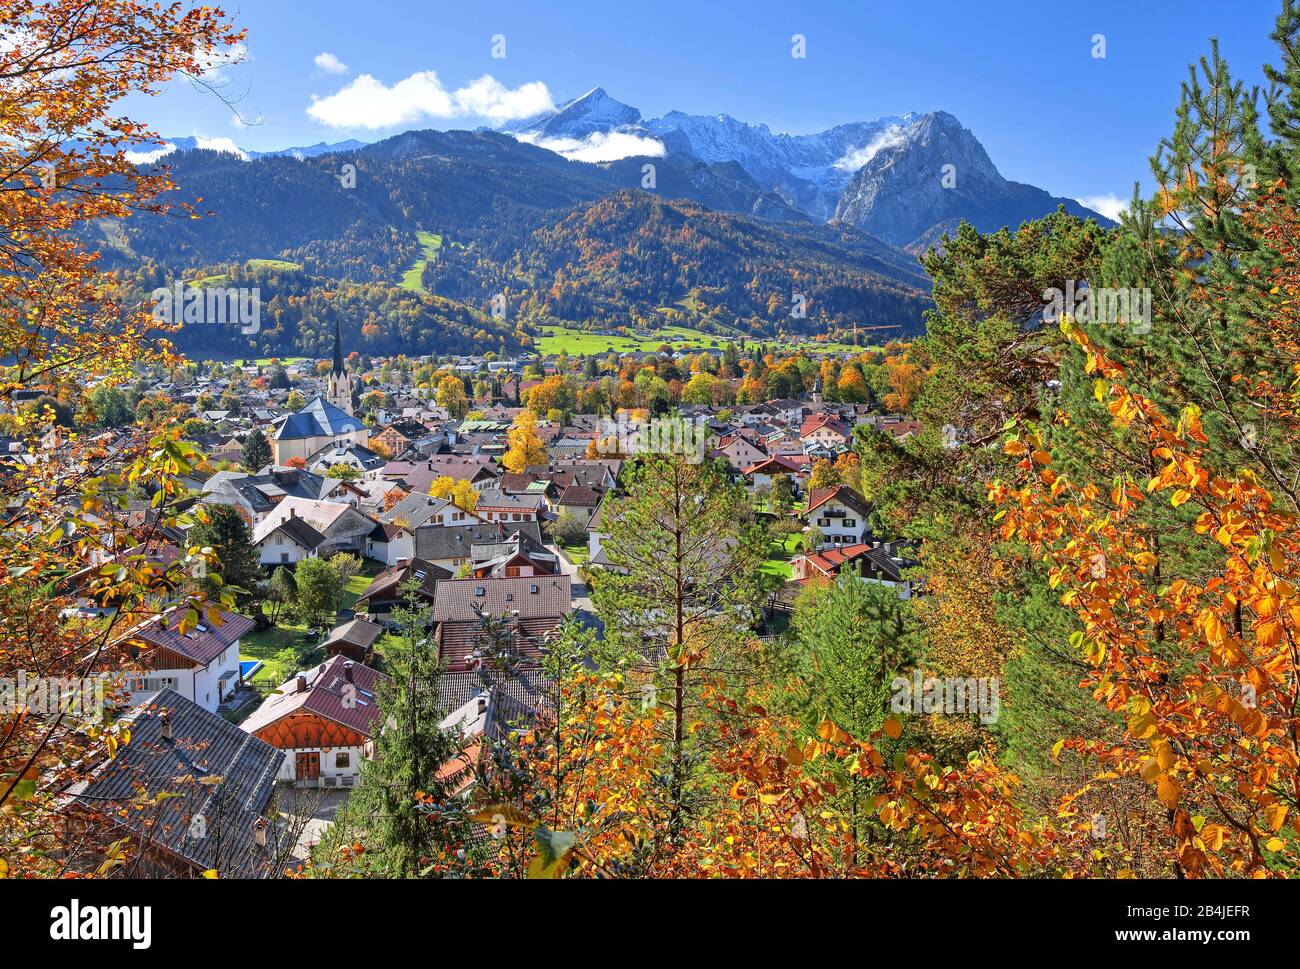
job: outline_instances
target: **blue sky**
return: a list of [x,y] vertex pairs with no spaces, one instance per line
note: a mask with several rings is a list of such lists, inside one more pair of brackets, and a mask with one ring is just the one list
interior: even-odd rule
[[[1070,197],[1127,196],[1136,177],[1148,181],[1147,157],[1172,125],[1172,112],[1188,63],[1206,52],[1214,35],[1237,74],[1249,83],[1261,83],[1260,64],[1275,57],[1268,36],[1278,5],[1274,0],[1091,0],[951,0],[706,3],[696,0],[452,3],[409,0],[244,0],[231,14],[249,33],[245,62],[219,69],[223,91],[255,125],[241,128],[221,101],[183,81],[158,98],[134,100],[129,109],[167,135],[228,139],[245,148],[263,150],[357,137],[370,142],[408,128],[473,128],[521,112],[542,101],[560,102],[598,85],[651,118],[672,109],[704,114],[724,113],[780,131],[807,132],[850,121],[934,108],[950,111],[978,136],[1004,175]],[[806,58],[791,57],[793,34],[806,37]],[[1105,58],[1092,57],[1095,34],[1105,36]],[[493,57],[493,36],[504,37],[504,57]]]

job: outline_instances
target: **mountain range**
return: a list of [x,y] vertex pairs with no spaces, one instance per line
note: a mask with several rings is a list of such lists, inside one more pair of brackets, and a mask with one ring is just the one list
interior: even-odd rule
[[657,119],[643,119],[639,111],[614,99],[598,87],[543,114],[507,126],[501,130],[574,158],[588,154],[618,135],[623,146],[635,142],[648,151],[712,164],[734,162],[761,188],[775,193],[788,205],[819,221],[835,220],[861,228],[891,244],[917,252],[965,219],[984,232],[1038,218],[1062,205],[1072,214],[1106,220],[1081,204],[1002,177],[974,134],[948,112],[911,113],[839,125],[818,133],[798,135],[774,133],[765,125],[751,125],[724,114],[704,116],[672,111]]
[[[1075,202],[1003,178],[973,134],[948,113],[907,114],[837,126],[817,134],[787,135],[731,118],[670,113],[652,120],[598,88],[555,109],[495,131],[408,131],[369,145],[354,141],[259,153],[204,150],[199,139],[168,139],[175,150],[140,162],[166,166],[177,186],[169,201],[187,202],[205,215],[196,221],[143,214],[101,228],[104,257],[145,288],[180,274],[197,280],[259,278],[276,324],[249,338],[231,334],[232,352],[310,352],[323,345],[334,316],[306,293],[336,289],[358,318],[341,320],[351,345],[379,352],[443,352],[485,340],[505,346],[545,323],[594,328],[688,325],[721,335],[841,335],[856,325],[892,325],[900,335],[919,332],[930,300],[916,255],[964,219],[986,232],[1038,218],[1062,206],[1076,215],[1106,220]],[[506,295],[507,315],[489,312]],[[205,350],[225,335],[202,335]],[[181,332],[181,348],[201,337]]]

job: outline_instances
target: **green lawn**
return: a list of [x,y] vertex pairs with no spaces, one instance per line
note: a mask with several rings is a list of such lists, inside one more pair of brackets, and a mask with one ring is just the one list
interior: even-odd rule
[[275,259],[267,259],[257,258],[247,260],[245,264],[247,269],[269,269],[292,270],[300,270],[303,268],[302,264],[290,261]]
[[676,347],[696,349],[710,346],[721,347],[727,338],[680,326],[666,327],[657,331],[648,338],[636,338],[620,336],[609,336],[555,326],[542,326],[542,337],[537,342],[539,351],[544,355],[557,354],[562,350],[571,355],[585,355],[602,354],[612,350],[620,353],[657,350],[661,345],[668,344]]
[[769,547],[769,555],[762,567],[763,572],[780,576],[786,579],[794,577],[789,559],[802,551],[802,535],[796,532],[785,537],[783,541],[771,540]]
[[305,626],[283,625],[273,625],[264,630],[254,631],[241,638],[240,660],[260,660],[265,664],[264,669],[258,672],[255,678],[259,683],[265,680],[277,686],[295,671],[283,668],[277,657],[280,652],[289,647],[300,649],[312,644]]
[[579,546],[560,546],[561,550],[566,558],[575,565],[580,566],[587,562],[589,550],[588,545],[581,545]]
[[439,235],[421,231],[416,233],[419,242],[423,250],[423,256],[415,262],[413,266],[404,272],[400,284],[401,288],[416,292],[425,292],[421,279],[423,271],[429,260],[435,257],[443,238]]
[[350,578],[345,587],[343,597],[340,608],[346,610],[353,609],[359,596],[368,588],[372,580],[383,568],[382,564],[372,559],[363,559],[363,566],[361,571]]
[[[706,333],[684,326],[665,327],[646,337],[609,336],[552,325],[541,326],[541,336],[537,341],[538,351],[544,355],[553,355],[563,351],[571,355],[597,355],[613,351],[621,353],[656,350],[666,343],[676,349],[699,349],[724,346],[737,338],[731,335]],[[772,350],[790,352],[801,350],[814,353],[865,352],[873,347],[865,345],[856,348],[849,344],[806,340],[796,341],[760,340],[742,338],[738,340],[745,349],[760,344]]]
[[[245,261],[245,268],[251,270],[263,269],[274,270],[300,270],[304,267],[299,263],[276,259],[255,258]],[[229,276],[225,274],[217,274],[198,278],[192,281],[193,285],[202,286],[220,285],[229,282]]]

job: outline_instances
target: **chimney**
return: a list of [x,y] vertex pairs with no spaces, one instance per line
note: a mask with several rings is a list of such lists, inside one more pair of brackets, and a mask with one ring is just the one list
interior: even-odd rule
[[296,512],[296,508],[291,506],[289,510],[290,514],[289,515],[290,518],[297,518]]
[[167,740],[172,739],[173,734],[170,711],[163,711],[159,717],[161,738]]
[[347,683],[354,683],[354,664],[351,660],[344,663],[343,670],[344,678]]
[[301,693],[306,692],[307,684],[306,676],[300,673],[296,678],[296,692]]
[[477,711],[480,716],[486,713],[488,704],[488,698],[486,694],[480,694],[477,699]]
[[253,823],[253,833],[255,842],[258,847],[265,847],[267,843],[267,823],[264,819],[259,817]]

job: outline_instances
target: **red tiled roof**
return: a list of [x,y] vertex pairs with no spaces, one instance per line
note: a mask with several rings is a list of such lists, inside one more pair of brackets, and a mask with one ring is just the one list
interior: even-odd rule
[[[301,710],[313,713],[340,724],[368,737],[373,735],[372,728],[381,715],[376,692],[384,675],[360,663],[352,663],[340,653],[306,673],[306,690],[298,691],[295,678],[286,682],[279,693],[272,696],[240,725],[245,731],[252,733],[290,714]],[[350,662],[353,684],[347,684],[345,668]]]
[[803,421],[800,430],[800,437],[807,437],[823,427],[826,427],[846,437],[851,435],[851,430],[847,424],[827,414],[823,413],[810,416]]
[[866,554],[871,550],[871,546],[861,543],[840,548],[831,548],[809,553],[799,557],[806,561],[818,571],[826,575],[836,574],[846,563]]

